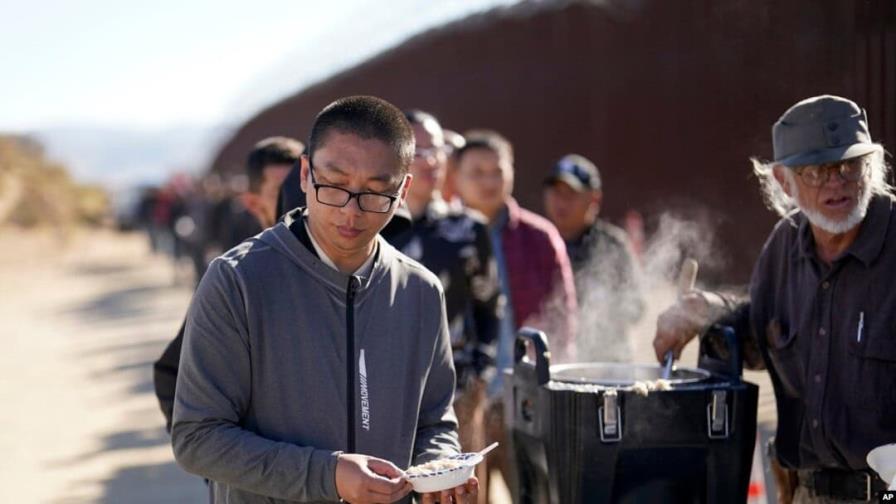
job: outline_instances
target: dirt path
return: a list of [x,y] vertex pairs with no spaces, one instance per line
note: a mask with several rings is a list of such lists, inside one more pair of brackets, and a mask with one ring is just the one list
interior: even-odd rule
[[150,256],[143,236],[97,232],[76,234],[64,245],[48,233],[25,233],[4,229],[0,233],[0,320],[5,321],[0,335],[4,350],[0,355],[0,403],[4,405],[0,428],[0,502],[101,502],[106,503],[203,502],[204,484],[176,468],[152,387],[151,364],[176,332],[191,293],[189,287],[174,287],[172,269],[164,259]]

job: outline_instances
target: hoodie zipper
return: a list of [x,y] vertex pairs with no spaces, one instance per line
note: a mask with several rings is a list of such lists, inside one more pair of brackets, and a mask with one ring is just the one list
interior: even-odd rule
[[354,358],[355,352],[354,323],[354,300],[356,290],[360,282],[358,278],[350,275],[347,287],[346,298],[346,332],[347,354],[346,352],[347,402],[348,421],[347,428],[347,453],[356,453],[355,427],[355,362]]

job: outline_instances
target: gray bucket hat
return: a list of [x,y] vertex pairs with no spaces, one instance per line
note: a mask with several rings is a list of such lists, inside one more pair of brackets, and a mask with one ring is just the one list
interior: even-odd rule
[[789,108],[772,127],[774,162],[790,167],[827,163],[852,158],[880,150],[881,146],[873,143],[869,131],[865,111],[852,101],[841,97],[829,95],[822,95],[803,100]]

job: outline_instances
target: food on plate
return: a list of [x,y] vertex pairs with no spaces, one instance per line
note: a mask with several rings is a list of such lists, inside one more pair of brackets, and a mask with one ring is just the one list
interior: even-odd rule
[[428,475],[453,469],[466,465],[464,460],[453,458],[444,458],[411,467],[405,472],[411,477]]
[[412,483],[414,490],[419,493],[427,493],[441,491],[456,487],[463,484],[472,476],[475,465],[482,460],[482,456],[476,453],[454,455],[450,457],[432,461],[409,468],[406,472],[408,480]]
[[484,456],[497,446],[497,441],[479,452],[463,453],[454,455],[415,466],[410,467],[406,472],[408,480],[412,483],[414,490],[419,493],[425,493],[436,492],[453,488],[463,484],[472,477],[475,466],[483,460]]

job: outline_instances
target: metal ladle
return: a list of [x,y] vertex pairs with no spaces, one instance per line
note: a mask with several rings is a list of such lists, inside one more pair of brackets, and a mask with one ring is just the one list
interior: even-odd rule
[[[683,263],[678,278],[677,286],[679,299],[694,289],[697,274],[699,267],[697,261],[691,258],[686,258]],[[669,380],[674,367],[674,350],[668,350],[664,357],[664,363],[661,375],[662,380]]]

